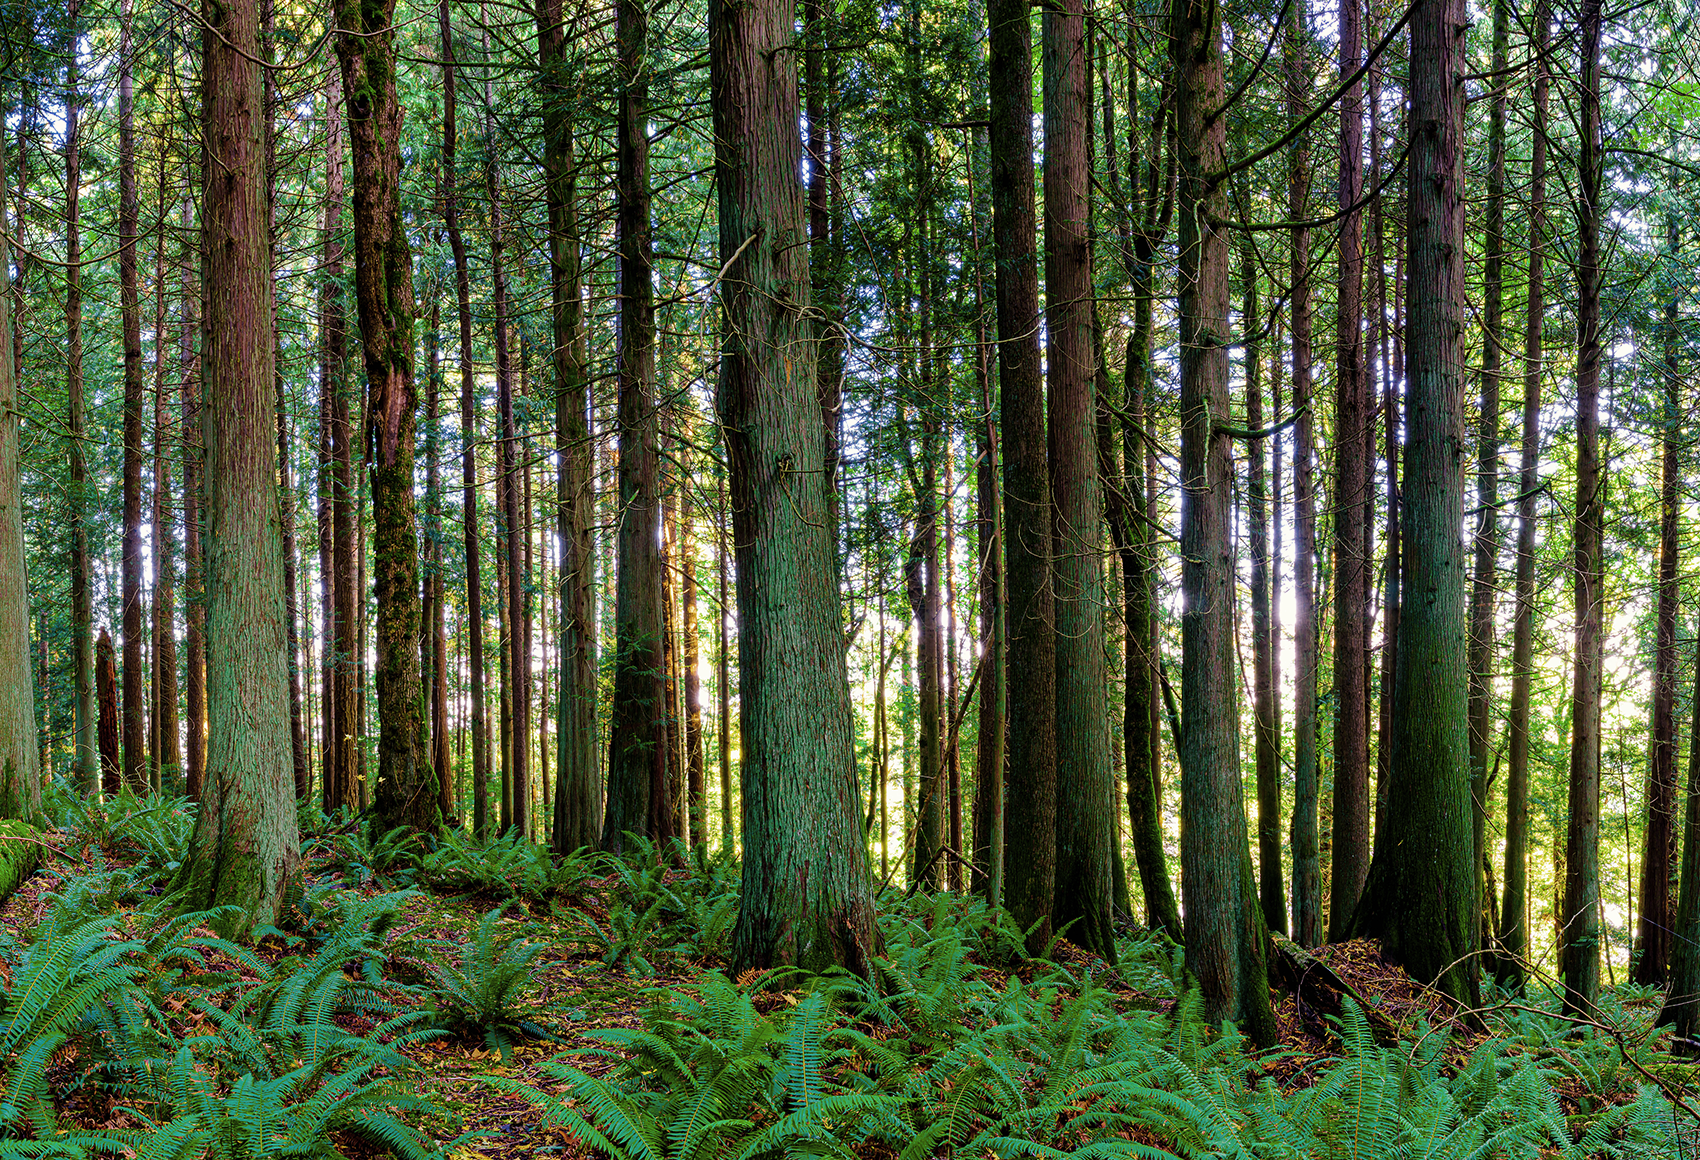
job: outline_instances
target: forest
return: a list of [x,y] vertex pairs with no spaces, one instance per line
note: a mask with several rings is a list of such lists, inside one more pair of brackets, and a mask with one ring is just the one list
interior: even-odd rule
[[1700,36],[1684,0],[889,0],[200,0],[0,0],[0,1157],[764,1160],[769,1157],[1700,1157],[1700,616],[1694,345],[1699,334]]

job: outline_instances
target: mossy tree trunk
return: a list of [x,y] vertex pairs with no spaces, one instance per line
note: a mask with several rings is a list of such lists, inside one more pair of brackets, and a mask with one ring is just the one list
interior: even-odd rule
[[[12,343],[13,324],[9,245],[0,237],[0,358],[0,818],[33,820],[40,809],[41,774],[30,643],[28,589],[25,570],[22,491],[19,464],[21,416]],[[0,190],[5,190],[5,163],[3,143],[0,139]]]
[[1236,1020],[1259,1045],[1272,1043],[1276,1031],[1267,988],[1266,952],[1269,938],[1252,876],[1242,795],[1239,753],[1239,690],[1235,676],[1235,560],[1231,534],[1233,473],[1228,418],[1228,237],[1216,224],[1228,208],[1220,172],[1225,161],[1224,76],[1220,15],[1209,0],[1175,0],[1170,13],[1171,54],[1175,67],[1180,232],[1179,311],[1181,346],[1183,669],[1181,738],[1182,872],[1188,969],[1200,983],[1208,1021]]
[[1473,852],[1468,757],[1465,583],[1463,527],[1463,361],[1460,346],[1465,265],[1461,147],[1464,102],[1462,44],[1465,18],[1463,0],[1420,0],[1412,21],[1412,131],[1408,181],[1408,439],[1404,461],[1403,545],[1406,553],[1393,717],[1393,756],[1385,821],[1350,933],[1380,938],[1387,952],[1421,980],[1473,1006],[1477,990]]
[[375,684],[379,721],[377,782],[373,799],[379,826],[433,830],[439,822],[436,789],[424,751],[425,726],[419,651],[420,569],[413,489],[416,400],[413,372],[414,301],[410,252],[400,213],[400,113],[395,66],[394,0],[366,3],[338,0],[336,48],[341,67],[351,149],[357,305],[367,382],[365,444],[374,519],[373,546],[377,607]]
[[206,606],[208,729],[207,774],[181,876],[186,910],[229,904],[242,908],[243,918],[228,924],[231,934],[276,921],[287,890],[297,884],[299,856],[290,729],[280,516],[275,470],[273,303],[265,162],[267,129],[262,99],[258,12],[252,0],[237,4],[204,4],[202,56],[203,132],[207,156],[202,201],[202,248],[207,290],[203,337],[207,503]]
[[538,8],[539,56],[546,96],[543,108],[545,191],[549,221],[557,470],[557,530],[562,552],[558,578],[560,610],[557,739],[558,749],[554,839],[556,852],[564,853],[596,844],[600,828],[602,799],[600,746],[597,731],[597,678],[594,544],[591,529],[595,500],[588,415],[590,403],[582,293],[571,78],[561,0],[542,0]]
[[852,717],[834,563],[835,500],[824,475],[826,442],[815,383],[815,328],[810,318],[796,60],[785,49],[793,43],[792,6],[775,0],[731,4],[711,0],[708,16],[717,173],[724,329],[717,402],[730,456],[739,631],[744,859],[741,902],[732,955],[734,971],[783,963],[815,970],[837,965],[866,976],[876,944],[869,874],[857,814]]
[[627,832],[661,838],[673,836],[666,726],[668,696],[664,669],[659,442],[659,418],[655,395],[655,350],[648,142],[648,15],[644,0],[620,0],[617,13],[620,90],[617,153],[621,295],[618,410],[620,515],[616,599],[617,652],[612,707],[607,809],[602,836],[603,850],[624,851]]

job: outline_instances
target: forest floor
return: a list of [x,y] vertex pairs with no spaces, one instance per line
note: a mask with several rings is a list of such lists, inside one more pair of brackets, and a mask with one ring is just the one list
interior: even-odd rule
[[[1115,967],[1061,940],[1046,963],[1010,954],[1020,934],[973,902],[888,895],[882,926],[887,952],[874,987],[844,978],[823,987],[777,972],[727,979],[725,954],[737,903],[735,870],[721,863],[616,863],[596,857],[562,867],[531,851],[461,839],[429,858],[386,847],[346,824],[326,826],[306,845],[303,914],[259,938],[246,965],[203,926],[183,932],[211,947],[200,970],[237,976],[213,1004],[239,1014],[241,998],[336,939],[333,911],[362,928],[365,951],[339,968],[364,994],[339,999],[333,1021],[348,1036],[392,1041],[400,1056],[371,1071],[376,1081],[397,1078],[424,1103],[402,1114],[423,1149],[452,1159],[850,1155],[867,1158],[1044,1155],[1396,1155],[1421,1142],[1423,1156],[1700,1156],[1692,1063],[1672,1057],[1652,1024],[1658,993],[1626,987],[1613,992],[1593,1028],[1559,1020],[1550,999],[1509,1000],[1472,1020],[1360,941],[1304,953],[1284,943],[1274,967],[1281,1044],[1265,1052],[1201,1026],[1182,988],[1179,951],[1129,927]],[[104,938],[147,940],[170,861],[168,844],[111,824],[51,836],[51,857],[0,909],[0,971],[9,994],[34,932],[54,929],[56,908],[106,906],[116,925]],[[144,1114],[128,1088],[97,1080],[99,1054],[72,1037],[54,1051],[48,1079],[58,1134],[163,1132],[169,1113]],[[173,990],[157,1003],[175,1044],[227,1030],[218,1012]],[[408,1151],[351,1120],[323,1125],[330,1153],[371,1160]],[[130,815],[168,818],[171,840],[187,835],[179,808],[154,804]],[[238,1158],[216,1145],[172,1155]]]

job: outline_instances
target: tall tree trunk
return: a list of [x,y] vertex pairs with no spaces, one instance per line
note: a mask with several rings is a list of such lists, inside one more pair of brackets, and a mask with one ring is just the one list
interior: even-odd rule
[[[429,673],[430,764],[435,780],[438,808],[445,822],[456,816],[449,756],[449,736],[445,610],[445,584],[444,533],[442,517],[440,400],[443,383],[441,356],[440,281],[431,279],[432,298],[429,317],[426,417],[426,538],[422,654],[422,667]],[[441,234],[435,234],[436,245],[441,246]]]
[[561,0],[542,0],[538,8],[539,56],[547,98],[543,109],[545,189],[549,215],[552,337],[556,428],[558,535],[562,554],[558,578],[560,610],[557,738],[558,750],[554,845],[559,854],[596,844],[601,822],[601,763],[597,729],[597,674],[594,542],[591,528],[594,508],[589,381],[583,318],[573,116],[567,102],[570,77]]
[[826,486],[825,451],[807,311],[810,293],[806,260],[795,69],[773,66],[774,55],[792,42],[792,7],[777,0],[731,5],[711,0],[708,15],[725,325],[717,402],[728,442],[738,563],[744,841],[742,892],[732,957],[734,971],[790,963],[811,971],[837,964],[865,977],[878,948],[866,858],[858,830],[851,703],[842,645],[833,536],[835,498]]
[[360,687],[357,681],[358,624],[360,596],[356,589],[357,503],[347,346],[346,316],[342,285],[345,255],[341,234],[344,193],[341,79],[332,69],[325,82],[326,131],[323,276],[320,292],[321,389],[329,395],[331,514],[331,645],[326,651],[326,678],[329,686],[327,726],[328,740],[322,778],[322,801],[325,810],[354,809],[358,802],[358,755],[363,743],[358,730]]
[[1182,866],[1188,969],[1199,982],[1207,1021],[1235,1020],[1261,1045],[1274,1042],[1275,1026],[1268,995],[1265,953],[1269,940],[1252,877],[1242,796],[1239,755],[1239,694],[1234,677],[1235,565],[1231,532],[1232,448],[1228,431],[1228,238],[1216,223],[1226,211],[1225,189],[1217,172],[1225,163],[1226,128],[1219,114],[1224,73],[1219,10],[1192,0],[1175,0],[1170,15],[1170,52],[1175,67],[1177,138],[1180,175],[1179,310],[1181,345],[1183,668],[1181,751]]
[[143,642],[141,488],[143,446],[142,399],[144,391],[137,257],[139,210],[136,186],[133,81],[133,0],[125,0],[121,7],[119,59],[119,268],[124,391],[122,476],[123,486],[123,530],[121,567],[123,783],[139,795],[147,792]]
[[[485,177],[491,249],[491,269],[497,398],[501,434],[498,452],[498,491],[504,534],[507,623],[504,692],[508,707],[507,734],[509,741],[508,783],[512,814],[503,820],[522,838],[530,837],[529,717],[530,658],[525,601],[528,570],[524,555],[525,533],[521,510],[523,481],[519,473],[519,434],[515,423],[514,376],[510,346],[508,293],[505,268],[503,211],[498,180],[493,126],[487,120]],[[487,80],[486,105],[492,104]]]
[[477,438],[468,259],[459,221],[459,200],[455,161],[457,141],[456,106],[456,61],[447,0],[438,0],[439,33],[443,56],[444,111],[442,148],[444,179],[443,213],[455,269],[457,306],[462,450],[463,525],[468,619],[473,781],[473,832],[481,839],[488,834],[489,784],[489,751],[485,688],[485,616],[482,599],[475,453]]
[[[1255,780],[1258,803],[1259,898],[1265,924],[1274,932],[1284,934],[1287,928],[1287,904],[1282,868],[1280,734],[1275,698],[1277,677],[1274,635],[1271,614],[1269,526],[1265,441],[1258,437],[1249,442],[1247,492],[1250,511],[1251,580],[1255,732]],[[1241,317],[1246,381],[1245,411],[1247,426],[1255,432],[1264,428],[1262,373],[1261,314],[1255,244],[1248,233],[1241,236],[1239,258],[1244,304]],[[1242,213],[1249,204],[1249,190],[1242,184],[1240,198]]]
[[109,632],[102,627],[96,646],[96,671],[95,680],[98,704],[98,741],[102,791],[108,800],[117,797],[121,789],[121,731],[116,654]]
[[[1294,623],[1295,661],[1294,801],[1291,821],[1294,939],[1309,947],[1321,939],[1321,881],[1318,826],[1317,683],[1318,651],[1315,586],[1315,547],[1316,525],[1313,473],[1312,356],[1312,316],[1310,298],[1310,231],[1300,225],[1291,231],[1290,270],[1290,317],[1293,409],[1296,415],[1293,461],[1295,618]],[[1283,40],[1288,120],[1297,121],[1306,110],[1311,84],[1308,69],[1306,0],[1292,4]],[[1298,222],[1308,218],[1310,155],[1307,137],[1301,133],[1288,152],[1288,217]]]
[[171,446],[173,439],[167,396],[166,256],[165,245],[168,181],[162,156],[158,192],[159,237],[156,250],[154,343],[155,347],[152,541],[154,586],[153,614],[155,735],[154,758],[156,788],[176,787],[181,774],[181,753],[179,743],[178,688],[175,625],[175,573],[172,500]]
[[1523,407],[1517,508],[1518,526],[1513,635],[1513,679],[1508,719],[1504,894],[1500,912],[1501,982],[1522,990],[1524,958],[1528,947],[1527,862],[1530,727],[1535,611],[1536,489],[1538,481],[1545,305],[1544,293],[1546,140],[1549,76],[1546,56],[1550,10],[1547,0],[1537,0],[1530,51],[1533,70],[1532,150],[1528,200],[1528,264],[1523,362]]
[[[1642,985],[1661,986],[1666,980],[1674,918],[1671,907],[1670,882],[1675,855],[1676,739],[1675,713],[1678,598],[1679,504],[1682,486],[1680,456],[1683,428],[1680,397],[1678,295],[1672,288],[1663,313],[1664,390],[1658,602],[1652,732],[1647,789],[1647,813],[1638,896],[1641,904],[1635,944],[1633,980]],[[1674,212],[1667,217],[1667,254],[1673,265],[1679,255],[1680,233]]]
[[1032,137],[1031,16],[1025,0],[988,0],[991,176],[997,312],[999,408],[1005,451],[1002,465],[1005,513],[1007,667],[1013,679],[1008,692],[1007,812],[1005,838],[1005,902],[1022,929],[1032,928],[1028,949],[1036,954],[1049,944],[1056,875],[1056,644],[1054,598],[1050,575],[1052,526],[1039,329]]
[[273,295],[265,153],[267,128],[262,96],[258,13],[251,3],[203,4],[202,93],[205,150],[201,247],[206,275],[205,363],[208,512],[206,595],[209,770],[180,877],[185,911],[234,904],[240,916],[217,923],[227,935],[245,934],[253,924],[276,924],[291,885],[299,890],[299,852],[288,715],[288,665],[274,436]]
[[704,759],[701,684],[698,668],[700,649],[697,602],[698,589],[694,541],[692,534],[692,503],[694,480],[691,473],[689,432],[679,442],[680,499],[678,552],[682,610],[682,671],[684,714],[686,784],[688,805],[688,829],[692,846],[707,854],[706,809],[704,794]]
[[[1485,915],[1487,906],[1482,886],[1488,801],[1495,616],[1495,599],[1500,532],[1498,504],[1500,389],[1505,342],[1503,328],[1505,163],[1509,36],[1509,0],[1494,0],[1491,66],[1496,86],[1490,111],[1488,197],[1484,226],[1483,358],[1477,438],[1477,522],[1474,539],[1474,570],[1471,599],[1468,714],[1469,720],[1474,864],[1476,868],[1478,912]],[[1484,921],[1483,936],[1495,933]]]
[[1442,991],[1474,1006],[1478,986],[1474,958],[1479,925],[1473,908],[1475,873],[1470,832],[1463,547],[1463,362],[1460,348],[1464,273],[1462,161],[1464,7],[1460,0],[1421,0],[1412,19],[1409,185],[1408,429],[1403,516],[1406,596],[1401,618],[1388,809],[1351,932],[1381,938],[1387,954]]
[[[974,290],[974,376],[981,417],[976,427],[975,494],[975,543],[977,548],[982,680],[977,736],[972,835],[974,849],[970,888],[994,906],[1002,906],[1005,875],[1004,855],[1007,651],[1004,611],[1003,511],[998,489],[1002,451],[994,393],[995,378],[985,282],[991,259],[983,241],[989,228],[989,205],[982,193],[989,160],[985,129],[976,127],[971,144],[969,176]],[[876,702],[882,732],[884,725],[883,685],[885,649],[881,643],[881,696]],[[987,96],[976,76],[976,116],[984,116]],[[882,788],[885,768],[883,761],[877,766]]]
[[[39,811],[42,779],[31,662],[28,586],[26,582],[23,505],[19,463],[21,417],[13,347],[13,296],[10,281],[11,255],[6,239],[0,236],[0,667],[0,791],[0,817],[33,819]],[[4,134],[0,132],[0,193],[6,189]]]
[[729,855],[736,849],[731,802],[731,741],[733,724],[731,713],[731,669],[729,627],[731,613],[728,586],[730,530],[727,507],[728,480],[722,470],[717,475],[717,552],[718,616],[717,683],[719,739],[720,814],[723,851]]
[[[102,784],[97,745],[96,684],[92,600],[92,574],[87,523],[88,498],[82,328],[82,255],[80,234],[81,139],[80,134],[80,0],[69,0],[67,18],[65,119],[66,123],[66,294],[65,301],[70,547],[69,565],[74,662],[74,783],[86,793],[96,792]],[[197,725],[192,720],[190,734],[192,759]],[[191,635],[195,631],[191,612]]]
[[1105,688],[1102,571],[1099,556],[1103,515],[1096,452],[1095,374],[1092,339],[1094,308],[1088,214],[1090,92],[1082,0],[1064,0],[1059,8],[1046,8],[1042,20],[1044,73],[1046,310],[1049,477],[1054,505],[1056,721],[1056,869],[1051,921],[1058,926],[1080,919],[1069,935],[1077,944],[1115,961],[1110,877],[1113,845],[1119,841],[1106,724],[1102,711]]
[[414,309],[410,251],[400,208],[400,110],[396,79],[394,0],[338,0],[336,47],[342,69],[352,153],[356,296],[368,386],[365,440],[374,518],[374,563],[377,615],[375,681],[379,721],[376,820],[381,829],[403,825],[428,832],[438,824],[437,802],[424,754],[424,708],[419,667],[419,560],[413,491],[416,396],[413,374]]
[[667,754],[664,725],[666,696],[662,659],[663,610],[661,592],[658,420],[656,400],[648,137],[648,12],[643,0],[619,0],[618,13],[620,100],[618,131],[619,232],[621,292],[618,421],[620,436],[619,483],[620,514],[616,620],[617,654],[613,694],[607,810],[601,847],[616,852],[626,849],[626,833],[671,838],[671,810],[667,792]]
[[186,195],[180,210],[180,224],[185,240],[180,259],[180,280],[184,314],[179,335],[181,369],[181,448],[183,460],[184,592],[184,705],[186,717],[185,794],[192,801],[198,801],[204,782],[206,752],[205,615],[202,558],[202,485],[204,460],[201,430],[201,364],[198,337],[200,325],[200,285],[195,272],[198,247],[189,242],[193,213],[192,199]]
[[1601,691],[1603,676],[1603,484],[1599,458],[1600,262],[1599,238],[1601,185],[1600,116],[1600,46],[1602,17],[1600,0],[1585,0],[1580,12],[1579,161],[1577,212],[1577,477],[1573,587],[1576,642],[1573,675],[1567,835],[1560,950],[1565,1010],[1581,1014],[1591,1013],[1598,996],[1600,935],[1598,850],[1599,832]]
[[[1362,329],[1363,235],[1361,210],[1363,113],[1361,84],[1353,83],[1343,93],[1340,106],[1338,209],[1342,215],[1339,238],[1335,389],[1334,604],[1334,764],[1332,858],[1329,939],[1342,939],[1363,886],[1370,857],[1370,797],[1368,771],[1368,678],[1371,571],[1367,513],[1371,507],[1374,415],[1370,402]],[[1359,0],[1341,0],[1339,7],[1339,72],[1342,81],[1357,71],[1363,54],[1362,12]]]

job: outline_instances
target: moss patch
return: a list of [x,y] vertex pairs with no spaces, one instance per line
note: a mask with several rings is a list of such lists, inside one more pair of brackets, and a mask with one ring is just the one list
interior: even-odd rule
[[44,834],[26,822],[15,819],[0,819],[0,903],[4,902],[41,864],[44,850]]

